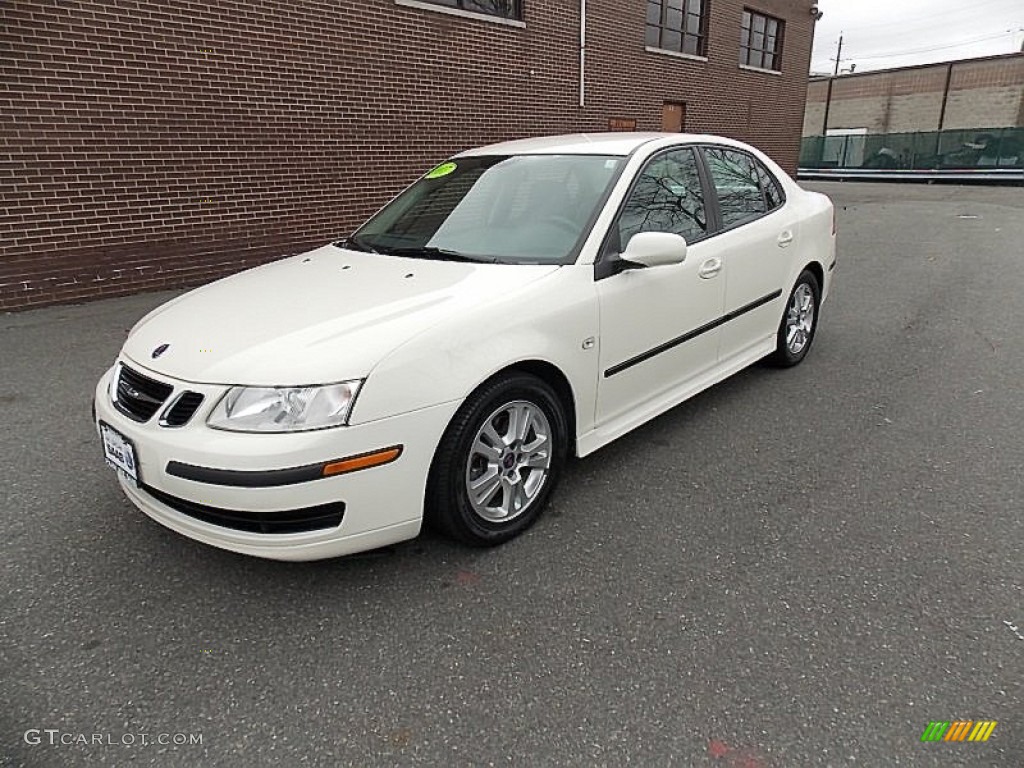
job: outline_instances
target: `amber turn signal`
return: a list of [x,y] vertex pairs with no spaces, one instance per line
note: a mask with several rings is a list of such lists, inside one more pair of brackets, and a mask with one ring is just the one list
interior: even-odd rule
[[403,446],[399,445],[338,460],[324,465],[322,472],[323,477],[351,472],[385,464],[395,461],[402,454]]

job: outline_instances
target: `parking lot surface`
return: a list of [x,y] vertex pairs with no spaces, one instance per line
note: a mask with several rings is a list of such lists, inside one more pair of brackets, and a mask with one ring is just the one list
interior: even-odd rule
[[[155,294],[0,316],[0,462],[5,469],[0,505],[0,766],[490,766],[1021,766],[1024,762],[1024,397],[1024,188],[821,183],[837,204],[840,232],[838,277],[811,353],[803,364],[786,372],[755,366],[571,467],[546,516],[526,535],[496,550],[467,550],[430,534],[390,550],[330,561],[292,564],[256,560],[199,545],[153,523],[123,500],[88,416],[92,388],[135,320],[170,294]],[[987,743],[921,743],[929,721],[996,720]],[[202,744],[150,744],[162,734],[200,737]]]

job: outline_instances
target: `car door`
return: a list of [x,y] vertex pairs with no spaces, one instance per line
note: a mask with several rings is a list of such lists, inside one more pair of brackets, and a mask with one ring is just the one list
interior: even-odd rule
[[689,244],[684,262],[674,265],[601,273],[599,264],[597,290],[600,307],[600,377],[595,421],[600,426],[656,400],[670,390],[716,366],[718,355],[718,331],[715,324],[722,313],[725,288],[721,273],[721,255],[714,238],[708,239],[713,229],[706,200],[707,189],[695,148],[677,147],[653,155],[638,174],[609,233],[602,255],[605,265],[625,249],[631,237],[645,231],[669,232],[681,235]]
[[724,366],[734,359],[748,354],[758,345],[763,345],[776,334],[784,302],[790,286],[784,284],[789,277],[799,226],[796,214],[786,205],[781,187],[764,165],[751,154],[731,147],[703,146],[702,151],[715,192],[722,229],[715,239],[720,240],[724,250],[725,313],[730,319],[722,326],[720,340],[720,358]]

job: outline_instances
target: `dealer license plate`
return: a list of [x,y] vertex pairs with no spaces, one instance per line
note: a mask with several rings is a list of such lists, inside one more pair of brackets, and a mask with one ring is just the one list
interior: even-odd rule
[[104,454],[106,463],[115,469],[125,477],[137,484],[138,478],[137,458],[134,446],[130,440],[108,425],[101,422],[99,425],[102,437]]

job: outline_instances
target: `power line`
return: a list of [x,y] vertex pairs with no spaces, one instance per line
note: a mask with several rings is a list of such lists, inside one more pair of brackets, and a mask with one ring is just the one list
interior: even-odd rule
[[[931,20],[927,23],[920,25],[895,25],[891,30],[855,35],[859,37],[869,37],[873,40],[879,38],[884,40],[896,37],[904,39],[923,33],[933,33],[934,30],[951,29],[961,26],[961,22],[947,21],[935,21]],[[1005,23],[1018,24],[1018,19],[1007,19]]]
[[[998,33],[990,33],[954,42],[890,52],[873,55],[867,53],[859,54],[855,52],[841,59],[843,62],[857,59],[871,59],[892,58],[960,47],[1001,38],[1007,35],[1011,35],[1015,37],[1017,33],[1024,31],[1024,27],[1008,29]],[[836,57],[829,57],[828,61],[836,61]]]
[[1011,34],[1015,36],[1018,30],[1011,30],[956,42],[948,44],[915,49],[909,49],[897,52],[877,55],[861,54],[848,55],[847,60],[854,59],[868,59],[872,60],[899,57],[968,46],[977,43],[1001,38]]

